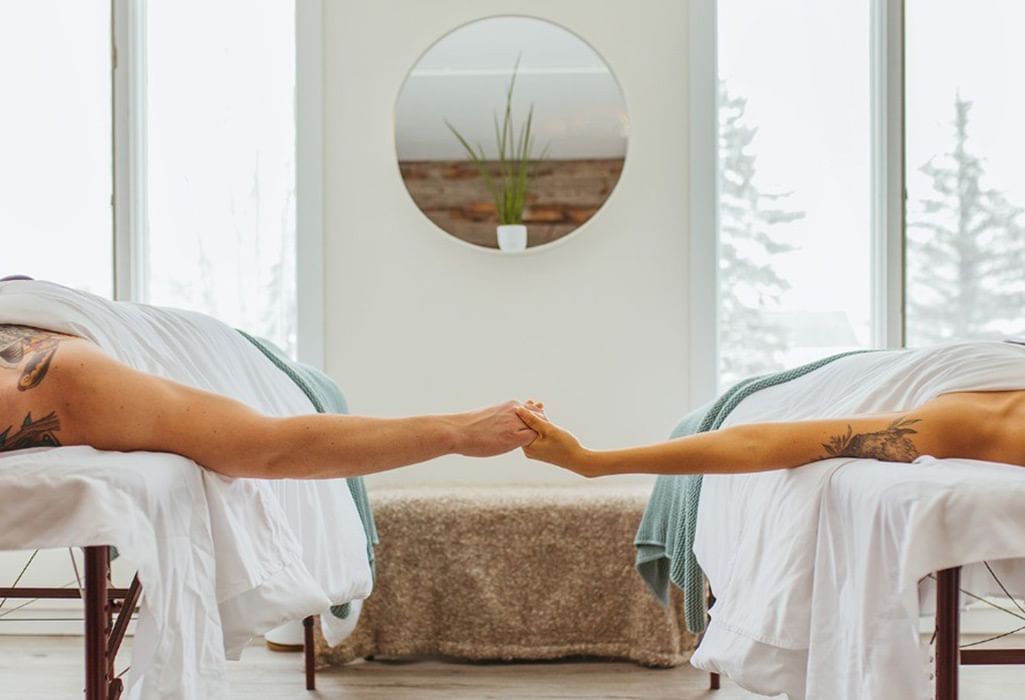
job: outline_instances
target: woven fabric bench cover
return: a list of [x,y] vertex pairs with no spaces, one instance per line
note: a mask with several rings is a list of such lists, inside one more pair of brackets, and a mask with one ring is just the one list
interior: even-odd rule
[[634,569],[633,539],[651,487],[590,482],[571,486],[515,487],[424,486],[371,490],[371,497],[380,538],[374,592],[364,603],[356,629],[344,643],[330,649],[318,638],[318,661],[323,664],[341,664],[364,657],[444,656],[472,660],[521,660],[587,656],[633,660],[643,665],[669,667],[688,660],[696,638],[686,631],[679,590],[668,607],[662,607]]

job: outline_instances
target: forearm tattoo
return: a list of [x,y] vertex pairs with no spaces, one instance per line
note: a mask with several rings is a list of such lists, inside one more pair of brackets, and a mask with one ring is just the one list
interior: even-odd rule
[[0,434],[0,452],[17,450],[31,447],[50,446],[61,446],[55,434],[61,428],[56,412],[51,412],[45,416],[34,421],[30,412],[26,415],[18,431],[11,435],[11,431],[14,426],[10,426]]
[[853,457],[874,458],[882,461],[903,462],[912,462],[921,455],[909,437],[918,432],[909,426],[920,423],[921,419],[903,417],[896,420],[885,429],[877,432],[854,434],[850,425],[845,433],[831,437],[828,443],[821,443],[827,454],[822,459],[833,457]]
[[0,362],[12,367],[21,367],[21,373],[17,385],[19,391],[26,391],[38,386],[44,379],[60,343],[64,339],[62,335],[30,327],[13,325],[0,325]]

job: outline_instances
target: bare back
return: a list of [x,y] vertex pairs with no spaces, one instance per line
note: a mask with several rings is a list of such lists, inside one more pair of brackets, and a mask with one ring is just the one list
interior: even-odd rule
[[63,344],[79,344],[87,341],[30,327],[0,324],[0,452],[35,447],[61,445],[61,417],[63,402],[57,391],[56,382],[48,378],[59,347]]

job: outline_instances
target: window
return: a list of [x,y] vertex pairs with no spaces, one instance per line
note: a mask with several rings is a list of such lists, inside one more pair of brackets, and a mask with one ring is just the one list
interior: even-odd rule
[[871,125],[869,72],[870,18],[866,4],[835,0],[825,2],[794,0],[767,3],[756,0],[718,0],[719,267],[719,385],[727,385],[745,377],[799,364],[825,355],[870,344],[871,256]]
[[0,3],[0,83],[3,87],[3,108],[0,113],[0,277],[16,273],[60,282],[109,297],[113,292],[112,229],[111,85],[110,0],[93,0],[70,3],[54,0]]
[[293,2],[253,3],[248,0],[192,1],[148,3],[145,31],[147,96],[143,131],[146,136],[145,233],[146,268],[142,293],[147,302],[198,310],[273,341],[294,357],[297,343],[296,274],[295,7]]
[[4,84],[5,108],[0,111],[0,237],[4,246],[0,276],[19,273],[58,282],[109,297],[114,295],[114,279],[129,276],[138,281],[118,296],[201,311],[277,343],[291,355],[297,355],[296,192],[296,6],[294,2],[253,3],[240,0],[130,3],[142,20],[132,41],[119,48],[119,61],[141,71],[137,99],[128,99],[129,113],[117,116],[139,126],[141,137],[139,167],[123,176],[118,197],[130,192],[139,215],[127,235],[142,254],[117,258],[119,265],[133,267],[130,276],[115,267],[113,208],[113,147],[127,149],[127,139],[114,141],[112,132],[126,133],[129,126],[115,120],[112,104],[111,14],[120,22],[129,3],[109,0],[74,2],[22,0],[0,4],[0,84]]
[[[71,3],[60,0],[27,0],[0,3],[0,85],[3,92],[3,106],[0,110],[0,277],[16,273],[59,282],[110,298],[113,294],[111,57],[110,0],[91,0]],[[67,551],[49,550],[35,553],[0,551],[0,585],[11,586],[28,561],[33,564],[17,585],[52,585],[56,581],[71,586],[75,583]],[[0,601],[0,622],[39,617],[37,604],[25,611],[26,601]],[[49,601],[47,617],[67,617],[58,609],[73,607],[68,603]],[[56,621],[43,627],[48,632],[67,633]]]
[[[6,0],[0,3],[0,79],[4,100],[0,115],[0,277],[18,272],[112,298],[115,279],[136,278],[140,283],[117,294],[153,303],[199,310],[273,341],[294,356],[297,350],[296,197],[296,2],[251,3],[244,0],[161,2],[142,0]],[[136,170],[119,176],[118,196],[133,199],[143,224],[127,234],[143,255],[117,258],[132,274],[115,268],[113,194],[114,162],[125,157],[128,139],[114,140],[112,133],[125,133],[137,124],[143,138]],[[29,561],[21,586],[77,584],[64,550],[31,553],[0,552],[0,577],[10,586]],[[0,619],[54,618],[44,629],[65,635],[81,628],[64,620],[80,614],[81,604],[60,601],[0,603]],[[128,114],[113,110],[112,14],[118,28],[118,68],[142,69],[137,83],[116,83],[131,92]],[[320,27],[316,11],[307,5],[303,13],[308,52]],[[319,84],[319,54],[306,63],[308,91]],[[114,562],[119,582],[132,574]],[[316,362],[316,348],[306,348],[307,356]],[[316,155],[316,139],[305,144]]]
[[906,320],[907,344],[920,345],[956,338],[997,337],[1025,332],[1025,171],[1022,165],[1025,149],[1025,50],[1020,34],[1025,22],[1025,4],[1000,0],[907,0],[906,37],[907,288]]

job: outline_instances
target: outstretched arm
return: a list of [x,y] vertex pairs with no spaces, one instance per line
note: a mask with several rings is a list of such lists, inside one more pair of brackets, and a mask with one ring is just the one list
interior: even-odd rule
[[935,407],[927,405],[913,412],[834,419],[740,425],[641,447],[613,450],[589,450],[580,445],[573,435],[548,420],[541,405],[529,401],[525,407],[517,409],[520,416],[539,436],[523,450],[528,457],[552,463],[589,477],[630,473],[664,474],[730,473],[753,472],[790,468],[833,457],[864,457],[897,462],[911,462],[920,455],[978,457],[987,438],[983,431],[976,431],[967,438],[963,428],[969,416],[948,409],[947,404]]
[[89,342],[78,339],[61,340],[59,348],[49,355],[47,377],[19,398],[18,415],[49,416],[51,444],[90,445],[99,449],[126,451],[143,450],[179,453],[212,470],[234,477],[283,478],[331,478],[367,474],[425,461],[449,453],[488,457],[525,445],[535,434],[516,416],[514,402],[467,413],[391,419],[326,414],[276,418],[263,415],[237,401],[138,371],[112,359]]

